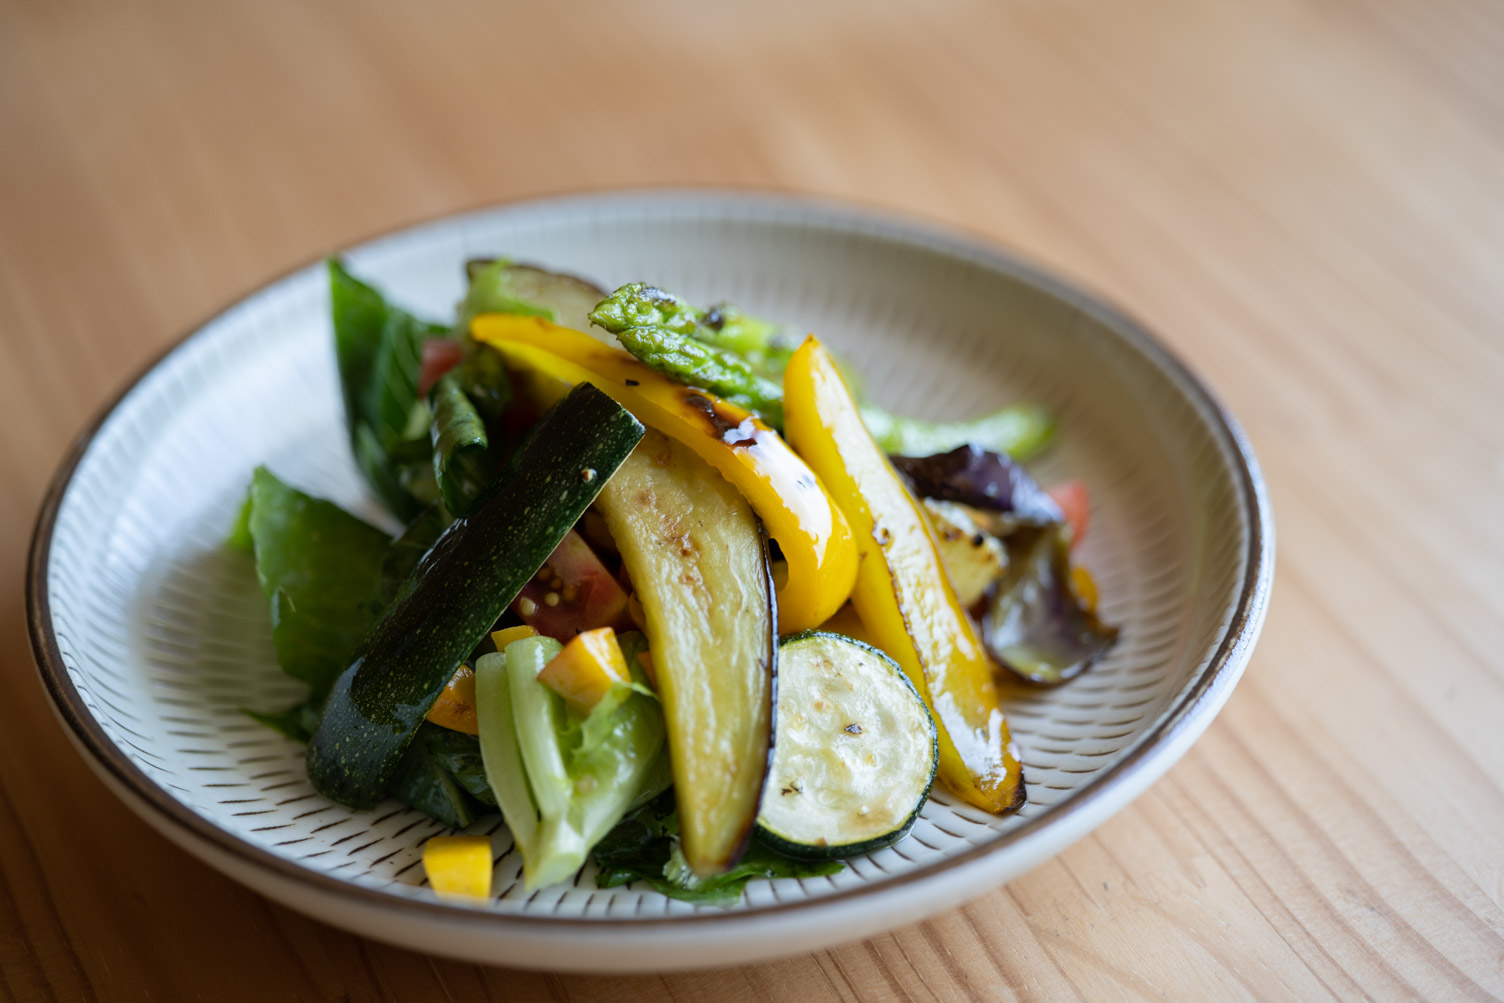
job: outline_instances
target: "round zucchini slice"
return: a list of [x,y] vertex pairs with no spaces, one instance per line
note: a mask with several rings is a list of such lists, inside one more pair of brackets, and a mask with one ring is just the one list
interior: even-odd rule
[[757,822],[757,838],[768,847],[787,856],[822,859],[853,856],[885,847],[904,837],[914,825],[935,778],[938,762],[937,732],[928,708],[898,665],[882,651],[845,635],[814,630],[793,635],[780,642],[774,755]]

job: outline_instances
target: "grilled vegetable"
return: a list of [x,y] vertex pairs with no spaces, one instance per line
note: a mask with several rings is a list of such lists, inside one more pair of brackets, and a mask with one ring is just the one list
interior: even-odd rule
[[[695,308],[681,298],[658,287],[642,283],[633,283],[621,287],[596,305],[590,314],[590,320],[602,329],[618,335],[632,329],[693,340],[716,351],[719,359],[735,358],[744,363],[755,376],[778,381],[794,345],[778,325],[748,315],[726,303],[703,310]],[[773,399],[781,399],[781,387],[775,382],[765,392]],[[720,393],[714,386],[691,379],[689,384]]]
[[862,416],[869,432],[885,453],[906,456],[929,456],[972,443],[1021,461],[1037,455],[1048,446],[1053,437],[1055,425],[1052,415],[1039,405],[1019,404],[970,420],[939,422],[901,417],[871,406],[862,408]]
[[496,487],[473,515],[452,525],[412,572],[413,587],[404,590],[368,639],[364,652],[339,676],[309,748],[309,776],[316,789],[331,800],[357,808],[370,808],[379,800],[415,730],[456,669],[582,513],[642,435],[642,425],[594,387],[579,386],[542,419],[515,459],[508,479]]
[[660,328],[630,327],[615,332],[618,339],[629,353],[652,368],[689,386],[706,390],[729,402],[753,412],[774,427],[781,427],[783,422],[782,389],[778,384],[760,375],[742,357]]
[[957,600],[965,608],[970,609],[982,599],[988,587],[1006,572],[1009,558],[1002,542],[981,526],[967,507],[958,503],[925,498],[920,506],[935,536],[938,551]]
[[[784,327],[748,315],[728,303],[700,310],[670,292],[649,284],[633,283],[617,289],[590,312],[590,321],[616,335],[629,352],[655,369],[690,386],[701,388],[755,412],[774,427],[782,427],[782,377],[795,344]],[[969,420],[938,422],[902,417],[869,405],[861,410],[870,432],[885,451],[895,454],[925,456],[972,443],[1024,460],[1045,450],[1054,433],[1054,418],[1042,406],[1023,404]],[[860,395],[855,373],[836,361],[849,385]]]
[[706,876],[725,871],[740,858],[753,824],[763,786],[772,739],[777,624],[766,547],[751,508],[728,482],[682,445],[651,431],[602,492],[598,502],[641,599],[657,686],[667,725],[684,856],[694,874]]
[[927,707],[899,666],[884,653],[851,637],[811,630],[781,641],[776,745],[757,828],[757,839],[777,851],[793,857],[838,858],[874,851],[902,839],[915,824],[935,777],[939,754],[935,727]]
[[589,313],[606,294],[604,290],[581,278],[510,261],[476,259],[465,263],[470,286],[462,303],[456,331],[463,334],[474,316],[486,313],[503,313],[541,317],[561,326],[584,332],[590,332]]
[[682,443],[721,473],[745,497],[779,545],[790,571],[778,596],[781,632],[792,633],[817,626],[837,610],[849,595],[856,574],[857,548],[845,521],[811,471],[782,438],[744,410],[676,383],[621,351],[600,344],[583,335],[534,318],[487,315],[474,319],[472,337],[501,351],[512,367],[533,377],[533,392],[552,399],[576,383],[589,381],[614,397],[647,425]]
[[789,439],[823,479],[844,510],[861,543],[863,558],[852,602],[881,648],[897,660],[934,714],[939,734],[941,779],[956,795],[985,810],[1004,813],[1021,805],[1023,796],[1021,769],[993,683],[990,663],[947,579],[933,538],[917,504],[863,425],[856,404],[831,358],[812,336],[795,353],[784,379]]
[[1017,534],[1024,539],[1009,538],[1016,554],[1008,572],[992,599],[982,620],[982,636],[992,656],[1025,681],[1056,686],[1080,674],[1112,647],[1120,631],[1101,622],[1094,613],[1095,583],[1077,590],[1069,560],[1070,533],[1064,525]]

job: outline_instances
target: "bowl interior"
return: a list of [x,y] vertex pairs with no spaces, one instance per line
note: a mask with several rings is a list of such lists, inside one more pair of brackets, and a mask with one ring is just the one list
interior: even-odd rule
[[[1236,445],[1190,380],[1122,331],[1117,319],[994,253],[917,228],[838,209],[774,199],[682,194],[590,197],[503,208],[434,223],[372,242],[348,254],[352,269],[416,311],[445,319],[462,291],[461,261],[470,256],[502,254],[585,275],[605,286],[646,278],[705,302],[723,299],[818,332],[862,371],[870,399],[903,413],[936,418],[965,416],[1017,400],[1043,401],[1060,416],[1058,446],[1033,466],[1042,481],[1081,476],[1092,491],[1092,525],[1080,557],[1099,581],[1103,616],[1124,628],[1118,648],[1087,675],[1059,689],[1014,692],[1006,706],[1026,763],[1030,802],[1018,815],[998,820],[938,793],[909,841],[860,859],[832,878],[752,883],[741,909],[822,896],[911,872],[1022,826],[1048,824],[1048,814],[1132,749],[1201,677],[1228,628],[1248,570],[1251,529]],[[56,642],[78,701],[123,756],[167,795],[237,838],[309,869],[400,896],[424,896],[419,848],[439,826],[393,803],[372,813],[353,813],[315,796],[304,776],[303,749],[244,717],[241,708],[278,709],[302,694],[275,666],[267,611],[248,557],[223,546],[255,464],[389,527],[347,456],[321,266],[302,270],[238,304],[186,341],[128,393],[83,454],[58,510],[45,581]],[[636,887],[596,890],[588,870],[573,884],[527,894],[505,828],[495,818],[475,828],[495,835],[500,895],[488,908],[527,915],[612,918],[690,914],[697,909]]]

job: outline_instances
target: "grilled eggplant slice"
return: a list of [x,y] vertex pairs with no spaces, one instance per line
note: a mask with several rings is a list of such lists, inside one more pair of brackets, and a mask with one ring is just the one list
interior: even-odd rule
[[607,294],[605,290],[586,279],[525,264],[495,259],[472,259],[466,263],[466,273],[472,285],[460,307],[459,330],[464,331],[474,316],[486,312],[517,313],[543,317],[560,326],[583,332],[614,345],[616,339],[592,325],[588,315]]
[[651,430],[602,491],[598,501],[641,602],[668,733],[683,854],[691,869],[701,877],[724,872],[740,859],[755,822],[772,747],[777,614],[765,538],[749,505],[720,474],[683,445]]

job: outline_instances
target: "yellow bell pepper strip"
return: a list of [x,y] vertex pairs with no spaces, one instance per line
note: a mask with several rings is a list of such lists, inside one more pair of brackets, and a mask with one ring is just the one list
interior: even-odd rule
[[424,845],[422,860],[430,885],[438,897],[469,902],[483,902],[490,899],[494,867],[490,836],[432,836]]
[[859,550],[844,519],[809,468],[779,435],[746,410],[658,373],[625,352],[603,344],[583,333],[556,326],[538,317],[492,314],[473,318],[471,337],[500,351],[511,366],[534,378],[523,381],[548,402],[578,383],[589,382],[619,402],[645,424],[686,445],[715,468],[740,491],[781,549],[789,569],[787,582],[778,593],[779,631],[788,634],[819,626],[845,602],[855,582]]
[[475,681],[473,669],[467,665],[461,665],[427,713],[426,718],[430,722],[449,729],[477,736],[479,730],[475,699]]
[[631,676],[612,627],[603,627],[580,633],[565,644],[561,652],[552,659],[538,675],[538,680],[562,697],[571,710],[582,716],[587,715],[616,684],[630,684]]
[[935,541],[920,508],[864,426],[855,401],[826,349],[811,335],[794,354],[785,373],[786,430],[790,441],[827,485],[858,537],[862,560],[851,603],[878,646],[896,659],[931,708],[939,731],[941,780],[969,804],[999,814],[1021,806],[1024,794],[1020,763],[998,698],[991,663],[948,582]]

